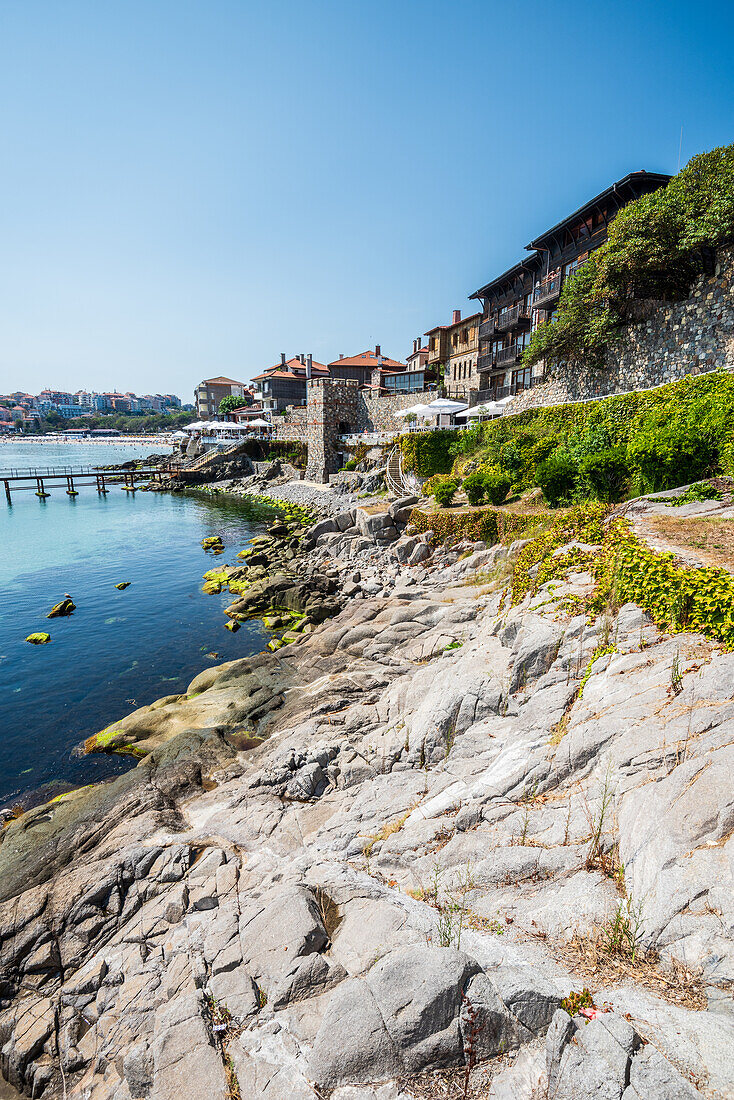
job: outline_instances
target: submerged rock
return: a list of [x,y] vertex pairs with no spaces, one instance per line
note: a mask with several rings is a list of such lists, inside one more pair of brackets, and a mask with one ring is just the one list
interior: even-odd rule
[[130,586],[131,582],[127,581],[115,584],[115,588],[119,590],[123,590]]

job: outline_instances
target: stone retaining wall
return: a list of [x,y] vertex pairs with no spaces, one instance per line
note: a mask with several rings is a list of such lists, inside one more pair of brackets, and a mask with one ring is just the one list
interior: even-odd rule
[[399,430],[403,423],[401,419],[394,416],[394,412],[423,403],[427,403],[435,397],[435,392],[430,395],[422,392],[384,396],[380,397],[361,392],[358,396],[357,413],[358,419],[357,430],[382,431]]
[[617,393],[652,388],[679,379],[688,374],[698,374],[721,368],[734,369],[734,247],[719,249],[714,276],[699,276],[686,300],[674,303],[640,302],[641,320],[627,326],[620,343],[608,351],[604,368],[595,369],[587,367],[555,367],[551,378],[514,398],[507,413],[521,412],[526,409],[592,399]]
[[273,417],[274,430],[274,437],[279,440],[288,441],[295,441],[307,444],[308,440],[308,429],[307,406],[297,407],[289,407],[284,415]]

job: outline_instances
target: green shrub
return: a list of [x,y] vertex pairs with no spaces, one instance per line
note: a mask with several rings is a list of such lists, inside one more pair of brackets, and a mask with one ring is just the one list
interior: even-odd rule
[[484,500],[486,492],[485,480],[485,476],[481,471],[476,471],[465,478],[462,486],[465,492],[470,505],[475,506],[479,505]]
[[672,488],[698,480],[714,471],[718,464],[718,447],[710,438],[692,428],[674,423],[666,427],[642,434],[628,444],[627,457],[630,468],[644,491],[651,492]]
[[500,447],[499,458],[499,465],[513,477],[517,476],[520,472],[525,464],[521,453],[521,443],[524,441],[519,440],[509,440]]
[[351,459],[344,463],[343,469],[349,471],[353,471],[356,469],[357,463],[356,459]]
[[491,504],[498,505],[502,503],[506,497],[510,489],[512,482],[510,476],[500,469],[495,471],[490,471],[484,476],[485,488],[487,498]]
[[583,458],[579,464],[579,471],[583,480],[587,482],[595,496],[602,501],[615,501],[621,499],[630,481],[630,469],[627,461],[626,448],[622,446],[606,448]]
[[536,480],[548,502],[553,506],[557,506],[562,500],[570,499],[576,484],[578,471],[575,463],[566,451],[556,450],[543,462],[536,468]]
[[433,489],[433,494],[434,498],[440,507],[449,507],[459,486],[458,480],[451,478],[443,478]]

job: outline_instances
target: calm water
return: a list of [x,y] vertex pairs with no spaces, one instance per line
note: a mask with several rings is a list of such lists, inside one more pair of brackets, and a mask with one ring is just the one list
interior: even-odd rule
[[[97,756],[78,758],[71,751],[81,740],[134,709],[163,695],[181,692],[204,667],[261,650],[269,636],[258,620],[245,624],[236,635],[224,629],[224,609],[233,597],[202,594],[202,574],[216,564],[236,561],[235,554],[263,525],[249,517],[243,504],[200,497],[140,492],[130,495],[114,485],[104,497],[92,487],[82,488],[74,499],[58,488],[43,502],[31,492],[14,493],[12,506],[0,501],[0,806],[41,787],[85,783],[122,771],[131,764],[124,758]],[[0,447],[0,466],[83,464],[90,461],[107,463],[144,455],[150,448],[118,455],[109,447],[62,446],[63,461],[43,444],[41,460],[29,444]],[[71,617],[48,620],[45,613],[68,591],[78,608]],[[219,533],[227,550],[215,559],[201,549],[202,538]],[[34,647],[24,640],[33,631],[49,631],[51,643]],[[130,580],[130,587],[120,592],[113,585]]]

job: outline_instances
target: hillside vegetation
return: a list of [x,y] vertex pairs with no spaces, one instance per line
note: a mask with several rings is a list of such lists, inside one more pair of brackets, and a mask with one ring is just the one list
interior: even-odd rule
[[[612,502],[693,482],[716,473],[734,473],[734,375],[724,370],[690,377],[653,390],[609,397],[598,401],[536,409],[475,426],[462,432],[443,432],[401,440],[405,464],[421,476],[449,473],[457,488],[461,481],[471,504],[498,503],[496,487],[503,484],[510,493],[520,493],[538,486],[551,506],[588,499]],[[442,478],[433,476],[426,488],[441,493]]]
[[616,338],[621,325],[628,319],[630,303],[637,297],[672,298],[684,297],[702,265],[701,249],[730,241],[734,235],[734,144],[696,156],[666,186],[623,207],[609,227],[607,240],[595,250],[576,276],[565,283],[554,320],[537,327],[524,358],[526,366],[544,359],[550,368],[559,361],[601,364],[606,347]]

